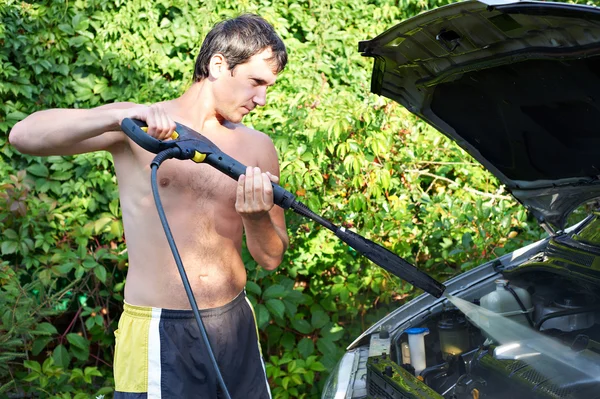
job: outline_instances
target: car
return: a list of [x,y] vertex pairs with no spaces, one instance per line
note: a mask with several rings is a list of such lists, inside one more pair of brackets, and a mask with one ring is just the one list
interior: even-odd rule
[[[600,356],[600,213],[597,206],[587,206],[600,196],[600,9],[593,6],[548,2],[487,0],[460,2],[440,7],[403,21],[375,38],[358,43],[361,54],[374,59],[370,91],[395,101],[451,139],[494,174],[509,192],[526,208],[548,233],[546,238],[481,265],[445,282],[445,296],[438,298],[425,293],[385,316],[353,341],[329,377],[322,393],[322,399],[397,398],[444,398],[448,399],[507,398],[600,398]],[[483,328],[491,313],[532,333],[532,340],[501,339],[509,329]],[[489,313],[478,318],[458,310],[451,298],[458,298]],[[545,351],[532,350],[545,336],[558,345]],[[569,217],[575,209],[590,209],[579,222],[570,225]],[[575,371],[580,358],[587,366]],[[558,361],[566,355],[572,362]]]

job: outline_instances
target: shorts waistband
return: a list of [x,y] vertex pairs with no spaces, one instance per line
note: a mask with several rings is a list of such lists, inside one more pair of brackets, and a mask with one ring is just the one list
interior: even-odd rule
[[[194,318],[193,310],[187,310],[167,309],[144,306],[140,306],[129,304],[125,301],[123,314],[138,318],[145,318],[152,319],[153,315],[160,314],[161,319],[190,319]],[[202,318],[208,317],[219,316],[229,311],[237,306],[242,302],[245,302],[245,288],[230,302],[220,307],[203,309],[199,309],[199,312]]]

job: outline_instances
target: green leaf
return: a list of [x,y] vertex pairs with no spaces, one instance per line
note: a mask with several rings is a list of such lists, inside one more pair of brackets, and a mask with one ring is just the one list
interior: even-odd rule
[[40,378],[41,374],[42,373],[36,372],[32,372],[34,373],[31,373],[22,379],[27,382],[32,382]]
[[337,351],[335,343],[330,340],[326,339],[321,339],[317,340],[317,347],[321,353],[325,356],[335,356]]
[[94,268],[94,272],[96,276],[102,283],[106,283],[107,274],[105,266],[99,265]]
[[65,369],[68,367],[71,358],[66,348],[61,344],[55,348],[53,352],[52,357],[54,359],[54,363],[59,367]]
[[462,244],[465,249],[469,249],[472,247],[473,243],[472,237],[470,233],[464,233],[462,237]]
[[88,359],[89,355],[89,341],[75,333],[67,334],[67,339],[71,345],[70,349],[74,356],[78,359],[84,361]]
[[42,177],[48,177],[49,175],[49,171],[48,169],[45,165],[38,163],[30,166],[26,168],[27,172],[35,176]]
[[298,349],[300,353],[305,359],[309,357],[314,351],[314,344],[312,340],[308,338],[303,338],[299,343],[298,345]]
[[88,341],[83,337],[75,333],[68,333],[66,337],[70,344],[80,349],[89,349],[89,341]]
[[101,395],[108,395],[113,393],[113,388],[111,387],[101,387],[96,393],[96,398],[99,397],[101,397]]
[[49,337],[40,337],[42,338],[37,338],[34,342],[32,346],[32,354],[35,356],[39,355],[42,351],[47,345],[47,344],[53,340],[53,338]]
[[286,311],[286,312],[289,318],[294,318],[297,312],[297,306],[295,303],[291,302],[287,299],[286,299],[282,301],[285,307]]
[[311,385],[315,383],[315,375],[314,371],[308,369],[304,375],[304,379],[308,384],[312,384]]
[[78,368],[74,368],[71,373],[71,375],[69,379],[69,382],[79,379],[83,379],[84,377],[82,370]]
[[326,369],[322,363],[318,362],[315,362],[310,365],[310,369],[314,371],[321,372],[326,371]]
[[275,284],[270,286],[265,290],[263,294],[263,298],[267,299],[274,298],[280,298],[285,296],[286,291],[284,287],[280,285]]
[[67,76],[69,72],[69,68],[67,65],[63,64],[56,66],[56,71],[61,74],[65,76]]
[[284,349],[288,351],[294,350],[293,349],[296,344],[296,339],[293,333],[285,332],[282,336],[280,342]]
[[12,121],[19,121],[27,117],[27,114],[24,113],[19,111],[14,111],[7,114],[6,119]]
[[10,229],[6,229],[3,233],[4,234],[4,238],[11,240],[16,241],[18,237],[18,235],[14,230]]
[[310,334],[313,330],[313,329],[309,322],[303,319],[296,319],[292,320],[292,327],[299,332],[305,334]]
[[89,356],[89,349],[81,349],[76,347],[72,347],[71,350],[71,351],[76,358],[80,360],[84,361],[88,360]]
[[268,322],[270,318],[269,312],[265,306],[266,305],[260,304],[256,306],[256,312],[257,324],[259,328],[260,329],[264,327]]
[[18,243],[14,241],[4,241],[1,246],[1,251],[3,255],[8,255],[16,252],[16,251],[18,247]]
[[302,381],[301,374],[292,374],[290,377],[295,384],[298,385],[302,385]]
[[70,180],[72,177],[73,176],[71,172],[66,171],[62,171],[60,172],[56,172],[51,175],[51,179],[59,181],[63,181]]
[[283,319],[285,310],[285,306],[281,300],[277,299],[268,299],[265,303],[266,306],[270,313],[277,317],[281,319]]
[[75,278],[78,279],[80,279],[83,275],[85,273],[85,269],[82,267],[78,267],[76,270],[75,274]]
[[98,367],[86,367],[84,373],[84,375],[89,376],[95,376],[102,377],[102,373],[96,368]]
[[94,226],[94,230],[96,234],[103,232],[105,227],[114,220],[110,217],[103,217],[95,221]]
[[330,296],[328,296],[319,302],[322,307],[330,312],[337,312],[337,305],[334,299],[334,297]]
[[51,324],[46,322],[42,322],[37,325],[36,330],[38,332],[40,332],[40,335],[47,335],[58,334],[58,332],[56,328]]
[[344,334],[344,328],[338,325],[334,325],[334,324],[330,322],[321,329],[320,333],[322,337],[331,341],[336,341],[342,338]]
[[113,221],[110,226],[110,232],[113,236],[117,237],[121,237],[123,234],[123,229],[122,222],[119,220],[113,220]]
[[30,360],[26,360],[22,363],[25,367],[30,369],[39,373],[41,373],[41,367],[40,363],[35,361]]
[[312,326],[316,329],[318,329],[322,327],[330,321],[329,317],[324,311],[320,310],[316,310],[312,315],[311,322]]
[[70,35],[74,34],[75,32],[71,25],[70,24],[66,24],[62,23],[64,24],[59,24],[58,27],[60,30]]
[[85,43],[89,41],[89,40],[87,37],[83,36],[75,36],[77,37],[70,38],[68,41],[69,45],[75,47],[79,47],[83,45]]
[[259,285],[252,281],[248,280],[246,284],[246,290],[258,296],[260,296],[262,292],[262,291]]
[[87,269],[95,269],[98,264],[94,259],[88,258],[83,261],[83,266]]
[[62,264],[54,266],[53,267],[53,268],[57,273],[62,274],[66,274],[70,271],[71,271],[74,265],[74,264],[69,262],[67,263]]
[[296,360],[293,360],[289,362],[287,368],[289,373],[291,373],[295,371],[297,367],[297,363]]

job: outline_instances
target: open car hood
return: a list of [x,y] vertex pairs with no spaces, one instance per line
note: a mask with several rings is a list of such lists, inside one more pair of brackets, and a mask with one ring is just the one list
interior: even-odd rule
[[541,223],[554,229],[563,229],[569,213],[581,204],[600,195],[600,24],[600,10],[595,7],[547,2],[466,1],[442,7],[407,20],[371,40],[360,42],[359,50],[365,56],[374,57],[371,91],[396,101],[452,139],[499,178],[507,188]]

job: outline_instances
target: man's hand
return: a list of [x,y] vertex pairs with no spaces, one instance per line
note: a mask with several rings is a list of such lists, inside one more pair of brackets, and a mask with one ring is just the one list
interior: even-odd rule
[[150,106],[140,105],[127,109],[123,109],[119,123],[125,118],[137,119],[145,122],[148,126],[147,133],[151,136],[159,140],[163,140],[170,139],[172,134],[176,130],[176,125],[175,123],[166,112],[162,105],[158,104],[154,104]]
[[273,196],[273,191],[271,183],[279,183],[279,178],[271,174],[270,172],[262,173],[259,167],[247,167],[245,175],[241,175],[238,181],[236,203],[236,210],[243,218],[254,219],[259,219],[269,212],[274,207]]

